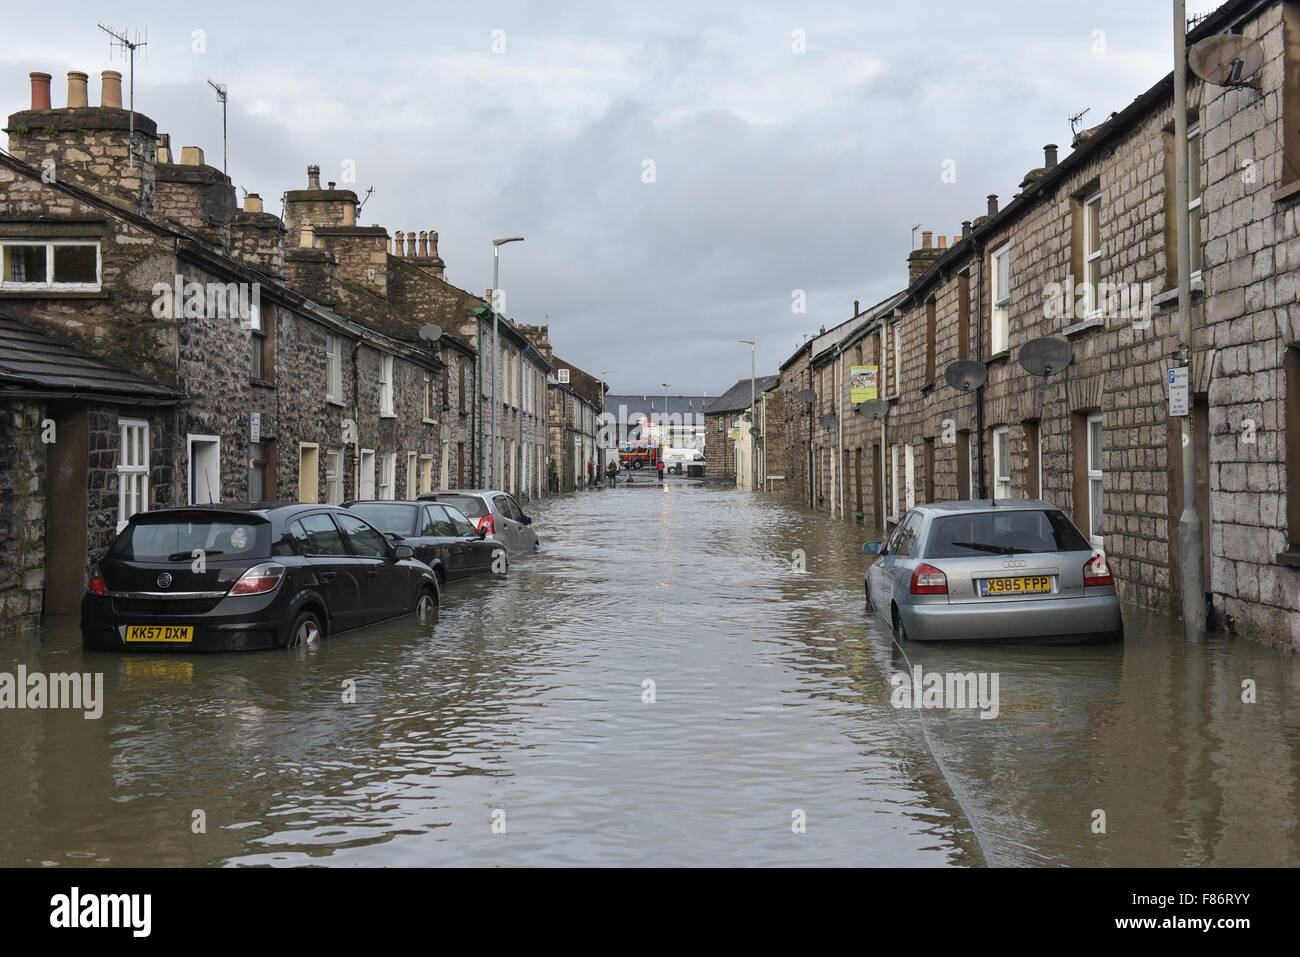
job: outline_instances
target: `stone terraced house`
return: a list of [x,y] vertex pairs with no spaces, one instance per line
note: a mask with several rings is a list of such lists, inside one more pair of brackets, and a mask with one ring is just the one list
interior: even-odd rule
[[[1003,206],[991,195],[986,213],[966,223],[952,241],[929,234],[909,257],[908,286],[899,296],[799,348],[781,367],[791,434],[787,496],[880,529],[914,502],[995,495],[1042,497],[1063,507],[1111,561],[1123,599],[1175,613],[1180,606],[1177,525],[1182,506],[1180,422],[1170,418],[1166,379],[1178,353],[1172,74],[1096,127],[1078,132],[1063,159],[1051,144]],[[1300,3],[1230,1],[1194,25],[1188,43],[1219,33],[1239,33],[1261,44],[1264,64],[1253,85],[1218,86],[1188,75],[1193,284],[1189,388],[1199,512],[1205,525],[1205,586],[1218,622],[1258,639],[1300,649],[1300,221]],[[1021,347],[1039,336],[1069,341],[1073,362],[1048,377],[1031,376],[1018,360]],[[882,421],[858,415],[850,390],[854,367],[868,369],[889,412]],[[943,374],[959,358],[984,364],[989,376],[982,390],[958,391]],[[795,397],[807,388],[817,392],[812,408]]]

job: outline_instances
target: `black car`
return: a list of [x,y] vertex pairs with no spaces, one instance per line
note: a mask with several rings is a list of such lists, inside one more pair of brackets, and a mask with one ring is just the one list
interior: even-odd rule
[[505,572],[509,565],[505,548],[499,543],[488,539],[458,508],[439,502],[417,501],[368,500],[346,503],[347,507],[384,532],[392,541],[412,546],[416,557],[432,567],[442,583],[494,571],[494,560],[499,563],[498,572]]
[[179,651],[247,650],[308,644],[328,635],[415,612],[424,617],[433,615],[440,598],[438,581],[431,568],[415,559],[409,546],[395,545],[361,517],[345,509],[328,505],[255,503],[174,507],[133,515],[94,570],[82,606],[83,647],[102,650]]

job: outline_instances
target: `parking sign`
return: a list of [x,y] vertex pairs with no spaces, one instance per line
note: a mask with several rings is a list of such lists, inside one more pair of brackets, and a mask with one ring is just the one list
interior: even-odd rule
[[1189,383],[1187,367],[1168,369],[1169,400],[1170,412],[1170,417],[1183,417],[1189,415]]

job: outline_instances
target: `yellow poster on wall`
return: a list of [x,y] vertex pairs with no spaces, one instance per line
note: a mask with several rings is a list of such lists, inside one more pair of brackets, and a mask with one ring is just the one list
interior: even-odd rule
[[868,366],[852,366],[850,372],[851,402],[855,404],[876,400],[878,396],[878,367],[874,365]]

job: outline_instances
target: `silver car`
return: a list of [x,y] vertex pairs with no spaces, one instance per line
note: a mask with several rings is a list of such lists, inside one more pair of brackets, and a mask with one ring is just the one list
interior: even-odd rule
[[1059,508],[1039,500],[1002,499],[932,503],[908,509],[887,541],[864,544],[862,553],[875,556],[865,575],[866,604],[892,629],[896,639],[1078,642],[1122,639],[1123,625],[1116,591],[1105,555],[1093,547]]
[[470,519],[478,529],[486,532],[486,540],[496,542],[503,546],[511,557],[524,552],[535,550],[539,544],[539,538],[531,527],[532,517],[524,513],[514,496],[501,490],[465,489],[429,491],[418,495],[419,500],[435,500],[458,509]]

